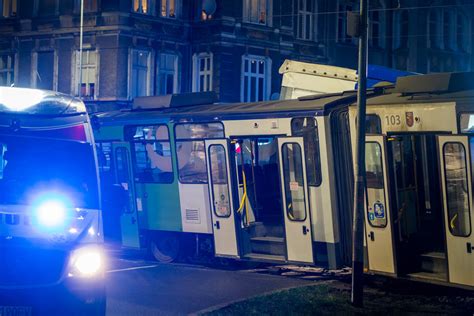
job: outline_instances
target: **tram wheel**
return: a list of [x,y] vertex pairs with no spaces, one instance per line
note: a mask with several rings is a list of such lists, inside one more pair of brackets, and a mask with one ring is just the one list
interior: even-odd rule
[[180,242],[179,238],[176,234],[168,233],[161,233],[163,234],[158,234],[151,240],[150,245],[150,249],[151,253],[155,259],[159,262],[164,263],[170,263],[175,261],[178,259],[180,251]]

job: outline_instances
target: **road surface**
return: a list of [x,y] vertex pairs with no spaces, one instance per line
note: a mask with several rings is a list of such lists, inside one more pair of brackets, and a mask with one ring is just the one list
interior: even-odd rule
[[234,301],[285,288],[309,284],[309,281],[282,276],[257,273],[246,270],[233,271],[206,267],[197,265],[175,264],[159,264],[153,261],[110,258],[107,276],[107,315],[184,315],[197,312],[204,309]]

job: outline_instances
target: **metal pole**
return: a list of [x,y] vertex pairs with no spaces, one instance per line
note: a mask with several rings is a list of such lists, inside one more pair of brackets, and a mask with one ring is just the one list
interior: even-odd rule
[[81,4],[80,9],[80,35],[79,62],[79,84],[78,89],[79,89],[78,93],[79,99],[82,95],[82,65],[83,37],[83,24],[84,8],[84,4],[83,0],[81,0],[80,3]]
[[357,98],[358,102],[357,131],[356,163],[355,170],[356,175],[355,179],[353,224],[352,273],[352,290],[351,301],[352,305],[359,307],[363,307],[363,248],[364,226],[365,165],[365,137],[366,115],[367,56],[368,20],[368,0],[360,0],[361,7],[360,10],[360,26],[359,49],[358,76],[358,85]]

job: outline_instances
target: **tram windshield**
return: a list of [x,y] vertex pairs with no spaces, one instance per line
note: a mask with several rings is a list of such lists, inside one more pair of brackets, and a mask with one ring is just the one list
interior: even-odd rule
[[87,208],[97,209],[99,205],[98,198],[96,169],[93,151],[91,144],[71,141],[55,140],[34,137],[10,136],[0,135],[0,204],[29,204],[39,195],[49,193],[56,195],[60,198],[67,201],[70,207]]

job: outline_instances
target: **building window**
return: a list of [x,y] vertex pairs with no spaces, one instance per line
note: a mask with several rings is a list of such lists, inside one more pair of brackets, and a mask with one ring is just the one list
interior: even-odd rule
[[440,16],[438,12],[433,10],[432,9],[429,13],[428,20],[428,45],[426,45],[430,48],[438,48],[439,46],[439,36],[440,30],[439,26],[440,22]]
[[150,5],[150,0],[133,0],[133,6],[132,8],[133,12],[145,14],[151,14]]
[[269,10],[269,0],[244,0],[244,4],[243,21],[246,22],[260,24],[269,24],[269,18],[268,14]]
[[338,2],[337,11],[337,41],[340,43],[356,43],[356,39],[354,37],[354,39],[347,35],[347,13],[355,10],[356,8],[355,4],[349,3],[341,3],[341,1]]
[[461,13],[457,13],[456,24],[456,39],[457,49],[460,51],[464,52],[468,52],[470,48],[470,20],[465,16]]
[[141,50],[132,50],[131,57],[131,71],[130,96],[132,99],[136,97],[149,95],[150,75],[150,61],[151,55],[149,51]]
[[297,20],[298,24],[297,31],[297,38],[304,40],[315,40],[315,26],[314,28],[315,22],[316,2],[313,0],[298,0],[298,11]]
[[270,82],[269,77],[271,65],[270,66],[271,61],[267,58],[258,56],[250,56],[248,55],[243,57],[242,62],[242,73],[241,98],[241,102],[252,102],[268,100],[270,89]]
[[34,11],[36,15],[42,16],[46,16],[57,15],[59,10],[59,1],[57,0],[36,0],[35,3]]
[[384,48],[383,28],[383,24],[382,9],[378,8],[369,12],[369,45],[373,47],[380,48]]
[[0,86],[11,86],[14,82],[14,56],[12,55],[0,55]]
[[95,96],[96,85],[97,75],[97,63],[98,55],[97,51],[87,50],[82,52],[82,71],[81,69],[80,52],[76,50],[76,59],[75,63],[76,67],[75,74],[75,95],[79,95],[84,98],[89,98],[93,99]]
[[400,38],[400,46],[404,48],[408,48],[409,30],[409,15],[408,11],[404,10],[401,14],[401,19]]
[[[84,12],[96,12],[98,7],[97,2],[99,1],[97,0],[83,0]],[[75,11],[79,13],[80,13],[81,7],[81,0],[76,0],[75,3]]]
[[197,19],[203,21],[211,20],[217,8],[217,6],[215,2],[204,0],[199,0],[198,3],[197,14],[198,12]]
[[2,17],[7,18],[11,17],[15,17],[17,14],[17,0],[0,0],[0,6],[2,10]]
[[394,36],[393,45],[394,49],[401,48],[408,48],[409,28],[409,14],[407,10],[396,11],[394,15],[393,28],[395,33]]
[[33,70],[32,83],[33,87],[40,89],[50,90],[54,90],[56,85],[55,78],[55,72],[56,68],[55,61],[55,53],[52,51],[44,51],[40,52],[34,53],[33,58]]
[[454,40],[453,33],[453,19],[452,12],[449,10],[444,10],[443,13],[443,24],[442,22],[443,28],[443,39],[444,49],[452,49],[454,45],[453,44]]
[[157,66],[157,72],[156,91],[157,95],[164,95],[169,94],[178,93],[178,56],[173,54],[163,53],[159,55]]
[[213,57],[212,53],[203,53],[199,54],[195,54],[193,57],[193,92],[204,92],[212,90],[212,85],[213,63]]
[[161,17],[174,18],[176,18],[177,10],[177,0],[161,0],[161,6],[160,13]]

